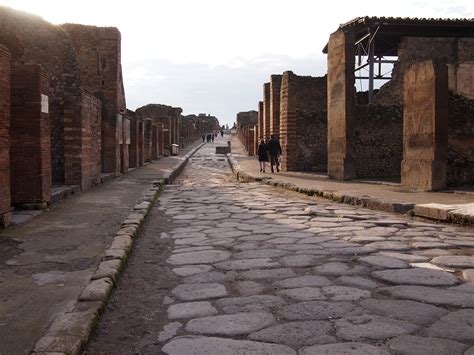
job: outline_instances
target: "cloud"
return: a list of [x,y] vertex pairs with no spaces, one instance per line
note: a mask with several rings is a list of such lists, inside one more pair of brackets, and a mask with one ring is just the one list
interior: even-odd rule
[[[280,74],[284,71],[291,70],[299,75],[322,76],[326,74],[326,57],[321,53],[315,53],[299,58],[281,55],[262,55],[252,59],[239,59],[239,65],[208,65],[196,63],[174,63],[163,59],[147,60],[141,60],[125,64],[131,68],[124,67],[124,76],[128,107],[133,109],[149,103],[158,103],[182,107],[185,113],[209,113],[217,116],[221,122],[231,124],[235,119],[235,115],[240,111],[257,110],[259,101],[262,97],[263,83],[269,81],[270,74]],[[138,67],[141,71],[133,71]]]

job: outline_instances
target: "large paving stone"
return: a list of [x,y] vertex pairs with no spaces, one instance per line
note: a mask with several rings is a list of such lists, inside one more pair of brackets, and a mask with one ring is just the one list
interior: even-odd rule
[[181,267],[172,269],[172,271],[178,275],[183,276],[190,276],[192,275],[210,271],[211,269],[212,271],[212,266],[208,265],[194,265],[192,266],[186,267]]
[[400,285],[401,286],[385,287],[378,290],[383,294],[389,295],[393,297],[418,301],[433,304],[466,308],[474,308],[474,298],[472,294],[436,288],[435,287]]
[[411,333],[415,331],[418,327],[418,326],[405,321],[373,315],[358,315],[354,316],[351,316],[341,319],[335,321],[336,329],[336,334],[340,339],[355,341],[363,339],[370,339],[375,340],[388,338]]
[[186,253],[181,253],[172,255],[168,258],[167,262],[174,265],[197,264],[208,264],[223,261],[229,259],[231,254],[227,251],[213,250],[205,250],[203,251],[192,252]]
[[286,302],[280,297],[272,295],[253,295],[255,296],[239,297],[218,299],[216,302],[220,308],[226,313],[252,312],[261,311],[267,311],[274,307],[278,307],[286,304]]
[[324,300],[327,298],[323,294],[320,288],[312,287],[302,287],[298,288],[295,288],[282,290],[277,293],[289,298],[300,301],[319,300]]
[[234,255],[234,258],[239,259],[264,258],[268,258],[279,257],[287,255],[291,252],[288,251],[275,249],[261,249],[259,250],[251,250],[238,253]]
[[249,338],[253,340],[274,343],[279,343],[298,348],[305,345],[324,344],[334,342],[337,340],[330,334],[332,328],[330,322],[316,321],[300,321],[298,322],[292,322],[281,324],[266,328],[254,333],[250,334]]
[[405,261],[409,263],[420,262],[424,262],[429,260],[429,258],[424,256],[409,254],[393,252],[380,252],[375,255],[380,255],[398,259]]
[[297,276],[291,268],[279,268],[277,269],[262,269],[245,271],[240,273],[239,276],[240,279],[256,280],[279,279],[283,279]]
[[438,256],[432,259],[431,262],[438,265],[455,268],[464,268],[468,269],[470,268],[474,268],[474,256],[465,256],[458,255],[454,256]]
[[317,264],[317,260],[322,258],[325,256],[321,255],[304,255],[298,254],[300,255],[294,255],[286,256],[280,259],[279,262],[286,266],[295,267],[304,267],[313,266]]
[[462,271],[462,275],[463,279],[470,282],[474,282],[474,269],[467,269]]
[[373,289],[377,287],[378,287],[377,283],[367,278],[359,276],[340,276],[333,281],[337,284],[341,284],[349,286],[352,286],[364,289]]
[[[474,309],[466,309],[464,310],[454,311],[441,318],[428,329],[428,335],[430,336],[447,338],[470,343],[474,343]],[[471,298],[474,299],[474,298],[471,293]]]
[[296,352],[289,347],[284,345],[266,343],[244,340],[237,340],[214,337],[186,336],[184,337],[178,337],[172,340],[163,347],[163,353],[171,355],[188,355],[195,354],[218,355],[229,354],[262,355],[296,355]]
[[359,265],[350,265],[345,263],[339,262],[331,262],[318,266],[313,269],[317,274],[324,275],[333,276],[350,275],[361,274],[367,272],[367,268]]
[[386,256],[378,255],[369,255],[371,256],[366,256],[359,258],[359,262],[373,266],[389,269],[394,269],[407,268],[409,265],[404,261]]
[[227,296],[227,291],[224,285],[219,284],[215,283],[203,283],[199,284],[187,284],[179,285],[172,290],[172,293],[182,300],[186,300],[188,301],[205,299],[212,298],[217,298]]
[[306,275],[303,276],[287,279],[275,282],[273,285],[280,288],[289,288],[310,287],[316,287],[327,286],[332,284],[330,280],[325,277],[319,276]]
[[447,313],[446,309],[427,304],[409,300],[391,300],[369,299],[364,299],[359,304],[363,307],[378,315],[386,317],[394,318],[408,321],[412,323],[423,325],[427,325],[432,323],[439,318]]
[[344,286],[339,286],[326,286],[322,287],[322,291],[325,296],[329,299],[333,301],[353,301],[362,299],[367,298],[371,296],[371,292],[366,290],[359,289],[359,288]]
[[218,313],[217,309],[210,304],[212,303],[205,301],[196,302],[182,303],[172,305],[168,308],[167,313],[169,319],[174,319],[193,318],[214,315]]
[[441,338],[431,337],[425,337],[409,335],[403,335],[392,339],[388,343],[388,345],[395,354],[406,355],[448,355],[463,354],[463,350],[467,349],[467,345],[456,341]]
[[302,348],[298,353],[300,355],[343,355],[390,355],[390,353],[384,349],[373,345],[356,342],[348,342],[346,343],[340,343],[321,345],[316,345]]
[[243,313],[239,313],[226,315],[221,315],[194,319],[188,322],[185,327],[186,331],[202,334],[207,334],[231,336],[238,335],[248,334],[269,326],[275,323],[275,319],[271,313],[263,312],[247,312]]
[[229,270],[245,270],[261,268],[271,268],[280,266],[280,264],[274,261],[270,258],[255,258],[251,259],[246,259],[232,260],[216,263],[215,266],[220,269]]
[[265,288],[265,286],[261,284],[254,281],[238,281],[240,282],[235,282],[233,286],[241,296],[247,296],[259,294],[263,292]]
[[378,279],[396,284],[413,285],[440,286],[450,286],[458,284],[459,282],[458,278],[454,275],[445,271],[422,268],[413,268],[411,269],[401,269],[391,270],[375,271],[371,273],[372,276]]
[[357,306],[353,303],[345,302],[310,301],[302,302],[282,307],[277,311],[278,317],[289,320],[326,320],[332,318],[338,318],[342,317],[354,309]]
[[183,280],[183,283],[218,283],[224,281],[231,280],[233,275],[232,273],[226,273],[215,271],[208,271],[210,272],[205,272],[185,277]]
[[365,245],[368,247],[372,248],[376,250],[393,251],[406,251],[410,249],[410,247],[408,244],[400,242],[388,241],[382,241],[378,242],[374,242]]

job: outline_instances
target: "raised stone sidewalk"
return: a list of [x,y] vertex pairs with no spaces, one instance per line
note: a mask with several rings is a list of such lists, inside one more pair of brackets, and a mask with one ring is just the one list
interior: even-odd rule
[[308,172],[282,172],[272,174],[268,165],[266,173],[260,173],[257,158],[248,155],[234,133],[231,139],[232,153],[228,155],[228,160],[235,175],[241,182],[253,182],[258,181],[270,185],[310,195],[318,196],[338,202],[389,212],[406,214],[443,222],[465,224],[474,224],[474,192],[468,193],[460,193],[455,191],[437,192],[410,192],[403,190],[398,184],[364,181],[338,181],[330,179],[326,176]]
[[78,354],[87,340],[100,312],[104,306],[126,260],[141,226],[164,184],[169,183],[179,174],[189,159],[202,144],[197,143],[185,149],[181,156],[166,157],[135,170],[112,181],[53,206],[50,210],[24,224],[0,231],[0,297],[3,301],[0,307],[0,354],[48,354],[57,353]]

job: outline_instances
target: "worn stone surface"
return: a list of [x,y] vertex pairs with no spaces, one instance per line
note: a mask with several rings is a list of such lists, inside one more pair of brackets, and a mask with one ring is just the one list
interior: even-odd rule
[[190,332],[202,334],[210,334],[231,336],[234,335],[248,334],[259,330],[273,324],[276,320],[271,313],[261,312],[248,312],[244,313],[239,313],[228,315],[222,315],[193,319],[186,324],[185,329]]
[[227,291],[224,285],[213,283],[199,283],[197,284],[187,284],[179,285],[172,290],[172,293],[180,299],[189,301],[193,300],[197,300],[227,296]]
[[230,253],[225,251],[215,250],[205,250],[203,251],[174,254],[168,258],[168,262],[173,265],[196,264],[200,264],[213,263],[229,259]]
[[217,308],[213,307],[211,303],[206,301],[202,301],[198,302],[180,303],[172,305],[168,308],[167,313],[169,319],[174,319],[193,318],[214,315],[218,313]]
[[432,259],[431,262],[435,264],[444,266],[448,267],[459,268],[464,268],[468,269],[470,268],[474,268],[474,256],[439,256]]
[[353,316],[344,318],[336,321],[336,334],[339,338],[347,340],[355,341],[359,339],[384,339],[414,332],[418,327],[411,323],[404,321],[383,317],[371,315],[363,315],[359,316]]
[[226,313],[252,312],[259,311],[267,311],[272,308],[276,308],[280,306],[287,304],[281,297],[270,295],[256,295],[252,296],[233,298],[226,298],[220,299],[216,301],[217,305]]
[[342,317],[355,308],[355,304],[347,302],[337,302],[315,301],[309,301],[289,305],[278,309],[277,313],[281,318],[289,320],[325,320],[331,318],[338,318]]
[[397,269],[409,267],[407,263],[398,259],[386,256],[370,255],[372,256],[367,256],[359,258],[359,261],[365,264],[376,266],[383,268],[390,269]]
[[474,309],[466,309],[464,310],[454,311],[441,318],[428,329],[428,335],[430,336],[447,338],[459,341],[463,341],[469,343],[474,343]]
[[439,270],[426,269],[422,268],[413,268],[411,269],[401,269],[377,271],[371,273],[372,276],[378,279],[396,284],[410,284],[415,285],[438,286],[451,286],[459,283],[458,277],[450,273]]
[[427,354],[451,355],[454,354],[462,354],[466,348],[466,344],[447,339],[432,337],[424,337],[409,335],[403,335],[394,338],[388,341],[388,345],[391,350],[397,354]]
[[447,306],[473,308],[474,306],[474,300],[471,294],[467,293],[458,292],[450,290],[439,289],[434,287],[418,286],[394,286],[392,287],[381,288],[381,292],[397,298],[408,299],[428,303]]
[[260,354],[275,355],[296,355],[296,352],[287,346],[276,344],[271,344],[245,340],[237,340],[213,337],[184,336],[173,339],[163,347],[163,353],[171,355],[198,354],[218,355],[227,354],[251,354],[256,355]]
[[313,275],[308,275],[306,276],[302,276],[279,281],[275,282],[273,286],[284,288],[312,287],[317,287],[331,285],[331,281],[325,277]]
[[356,342],[348,342],[346,343],[339,343],[323,345],[316,345],[302,348],[299,352],[299,355],[312,355],[316,354],[321,355],[345,354],[358,355],[389,355],[390,353],[383,348],[367,344]]
[[300,322],[291,322],[269,327],[249,335],[249,339],[260,341],[274,343],[279,343],[298,348],[305,345],[309,345],[331,343],[337,341],[334,337],[330,335],[331,329],[331,325],[329,322],[317,321],[302,321]]
[[445,309],[424,303],[407,300],[390,300],[366,299],[359,303],[361,306],[372,312],[381,316],[403,320],[405,320],[415,324],[427,325],[433,323],[434,321],[447,313]]

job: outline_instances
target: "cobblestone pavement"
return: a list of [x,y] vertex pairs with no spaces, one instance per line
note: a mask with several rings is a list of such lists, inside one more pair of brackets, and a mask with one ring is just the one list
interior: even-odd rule
[[[86,353],[163,353],[176,355],[197,354],[474,354],[474,239],[471,229],[424,223],[388,214],[310,198],[259,184],[240,184],[234,181],[226,160],[213,154],[214,145],[206,145],[194,156],[176,184],[166,188],[155,212],[147,223],[119,286]],[[141,275],[133,274],[138,265],[150,268]]]

